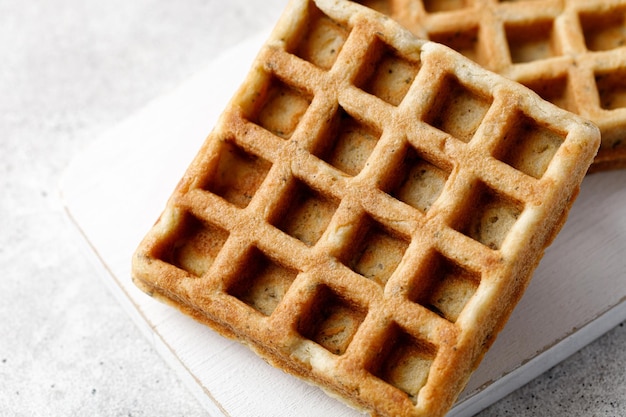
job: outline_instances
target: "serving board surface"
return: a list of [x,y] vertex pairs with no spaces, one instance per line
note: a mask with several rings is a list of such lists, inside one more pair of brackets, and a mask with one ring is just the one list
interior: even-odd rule
[[[292,416],[353,416],[361,415],[325,395],[322,391],[271,367],[238,343],[225,339],[173,309],[154,300],[137,289],[130,280],[130,260],[135,248],[161,212],[167,199],[226,104],[243,79],[267,33],[262,33],[229,50],[177,89],[153,102],[97,140],[70,165],[61,184],[61,194],[69,216],[85,240],[88,255],[96,261],[103,278],[131,316],[213,416],[248,416],[253,409],[255,415]],[[529,287],[513,315],[476,372],[450,415],[459,416],[472,415],[537,376],[616,325],[626,319],[626,255],[626,170],[589,175],[585,180],[579,196],[561,233],[547,251]]]

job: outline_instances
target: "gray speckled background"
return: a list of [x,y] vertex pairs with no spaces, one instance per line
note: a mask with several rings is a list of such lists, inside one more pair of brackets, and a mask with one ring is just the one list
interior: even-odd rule
[[[207,416],[205,412],[132,323],[98,278],[61,206],[56,189],[65,165],[89,143],[151,100],[168,91],[205,66],[216,53],[273,24],[285,4],[285,0],[184,0],[179,2],[158,0],[58,0],[0,1],[0,416]],[[626,330],[622,324],[561,364],[484,411],[480,416],[626,416]]]

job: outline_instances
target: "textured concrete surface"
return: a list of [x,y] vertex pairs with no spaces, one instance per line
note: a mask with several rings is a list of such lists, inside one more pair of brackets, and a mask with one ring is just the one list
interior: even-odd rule
[[[13,2],[0,0],[0,219],[0,416],[207,416],[205,412],[123,312],[103,284],[95,276],[95,266],[88,261],[58,199],[57,186],[65,165],[94,139],[156,97],[168,91],[206,65],[220,48],[226,48],[272,24],[285,1],[211,0],[186,0],[180,1],[146,0],[122,1],[70,0]],[[481,413],[480,416],[626,416],[626,330],[622,324],[572,357]]]

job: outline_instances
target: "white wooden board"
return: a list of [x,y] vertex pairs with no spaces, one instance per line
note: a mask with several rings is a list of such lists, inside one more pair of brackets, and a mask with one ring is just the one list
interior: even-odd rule
[[[212,415],[240,417],[253,415],[292,416],[354,416],[358,414],[314,388],[269,366],[245,348],[221,337],[171,308],[155,301],[135,288],[130,279],[130,258],[136,246],[160,213],[169,195],[215,122],[223,107],[243,79],[266,34],[260,34],[229,51],[179,88],[152,103],[99,139],[70,165],[61,185],[61,191],[68,213],[87,243],[88,253],[101,266],[102,276],[127,310],[189,386]],[[626,170],[589,176],[562,232],[547,252],[521,302],[451,413],[456,416],[472,415],[532,379],[625,319],[626,311]]]

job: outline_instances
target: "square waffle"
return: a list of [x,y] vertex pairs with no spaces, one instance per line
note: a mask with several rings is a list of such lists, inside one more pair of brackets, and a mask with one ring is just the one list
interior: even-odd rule
[[487,68],[528,86],[548,101],[590,120],[600,127],[602,137],[601,147],[590,172],[626,167],[626,0],[528,0],[524,1],[488,0],[365,0],[357,2],[387,14],[401,23],[419,37],[446,44]]
[[450,408],[522,294],[545,249],[560,228],[599,145],[599,130],[592,124],[545,101],[526,87],[488,71],[444,45],[418,39],[387,16],[352,2],[340,0],[292,0],[237,91],[167,203],[166,208],[133,257],[133,282],[147,293],[173,305],[222,334],[241,341],[273,365],[318,386],[356,408],[380,416],[442,416]]

